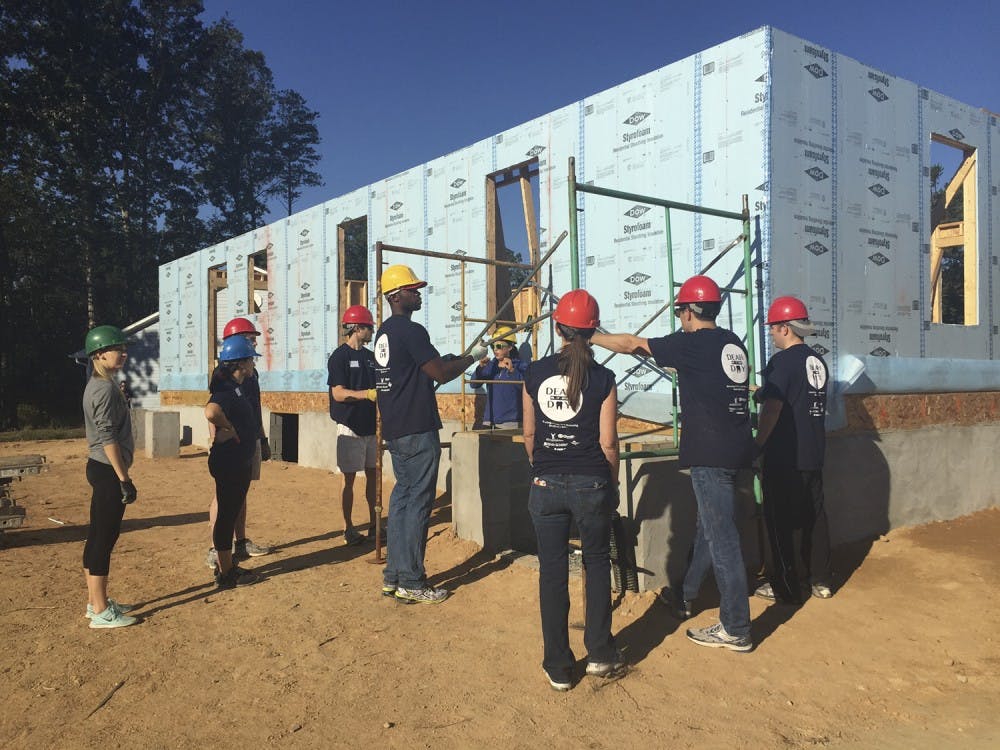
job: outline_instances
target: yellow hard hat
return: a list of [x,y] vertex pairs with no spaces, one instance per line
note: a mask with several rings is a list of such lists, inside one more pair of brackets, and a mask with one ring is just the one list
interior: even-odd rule
[[505,326],[498,326],[495,331],[493,338],[493,341],[503,340],[509,343],[513,346],[516,345],[516,338],[512,328]]
[[401,289],[418,289],[427,286],[427,282],[419,280],[412,269],[408,266],[400,264],[396,264],[387,267],[383,272],[381,278],[382,295],[387,295]]

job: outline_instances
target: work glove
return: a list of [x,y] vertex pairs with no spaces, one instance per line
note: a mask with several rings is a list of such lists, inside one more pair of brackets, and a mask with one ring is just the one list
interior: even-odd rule
[[366,399],[372,402],[377,402],[377,390],[373,388],[366,391]]
[[261,459],[263,461],[268,461],[271,459],[272,455],[268,439],[267,437],[260,437]]
[[122,494],[122,502],[127,505],[133,503],[137,498],[137,490],[133,482],[129,479],[120,483]]
[[483,359],[487,356],[489,351],[487,347],[480,341],[470,352],[471,356],[473,357],[474,361],[479,361]]

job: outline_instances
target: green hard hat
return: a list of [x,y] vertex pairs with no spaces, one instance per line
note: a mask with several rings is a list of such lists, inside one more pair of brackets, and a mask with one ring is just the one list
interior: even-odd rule
[[90,356],[102,350],[113,346],[124,345],[126,342],[126,338],[123,332],[119,328],[108,325],[103,325],[94,328],[86,334],[85,345],[86,354]]

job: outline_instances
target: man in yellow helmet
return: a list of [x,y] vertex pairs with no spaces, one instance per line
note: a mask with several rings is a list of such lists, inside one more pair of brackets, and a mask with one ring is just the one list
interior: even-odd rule
[[420,290],[428,284],[417,278],[412,269],[404,265],[390,265],[381,275],[381,290],[393,313],[384,321],[375,336],[376,386],[378,406],[382,421],[382,435],[391,456],[396,483],[390,496],[386,566],[383,573],[382,594],[406,603],[440,603],[448,596],[448,591],[427,585],[424,558],[431,511],[436,492],[438,468],[441,454],[439,431],[442,427],[434,390],[434,382],[445,383],[458,376],[485,354],[485,347],[478,347],[473,356],[441,355],[431,343],[427,330],[410,319],[422,307]]

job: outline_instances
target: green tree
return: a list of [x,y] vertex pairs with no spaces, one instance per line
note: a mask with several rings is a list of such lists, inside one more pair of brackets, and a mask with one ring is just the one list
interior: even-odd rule
[[271,143],[278,156],[279,170],[275,184],[269,189],[268,194],[281,199],[288,215],[292,215],[294,203],[301,197],[301,188],[324,185],[321,177],[314,169],[320,159],[316,146],[320,141],[317,124],[319,113],[309,109],[303,97],[292,89],[278,92],[274,126],[272,133]]

